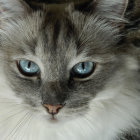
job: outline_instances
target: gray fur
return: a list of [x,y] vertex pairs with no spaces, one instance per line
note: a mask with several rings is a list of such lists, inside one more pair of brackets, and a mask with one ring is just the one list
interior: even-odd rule
[[[140,97],[138,92],[140,89],[138,84],[131,84],[139,82],[139,65],[135,64],[134,68],[129,66],[128,59],[131,58],[137,63],[137,56],[133,55],[131,48],[124,50],[121,48],[117,48],[114,46],[118,43],[120,36],[119,32],[120,30],[119,25],[125,20],[121,17],[124,13],[127,3],[122,0],[115,1],[101,0],[95,4],[95,11],[88,14],[75,9],[74,5],[65,6],[59,10],[54,7],[44,5],[45,8],[35,11],[26,6],[17,0],[8,0],[6,1],[0,0],[2,4],[2,11],[4,8],[7,12],[2,12],[0,35],[1,35],[1,58],[5,75],[8,82],[8,85],[15,94],[15,96],[24,100],[23,103],[29,105],[35,109],[40,106],[42,102],[46,104],[65,104],[66,114],[84,115],[88,112],[90,101],[97,98],[99,93],[103,91],[106,87],[114,87],[110,82],[114,83],[119,82],[129,86],[131,91],[136,91],[134,97]],[[75,64],[88,60],[97,63],[97,66],[92,76],[87,79],[82,80],[78,79],[71,79],[70,71]],[[31,60],[37,63],[41,70],[41,76],[29,78],[21,74],[18,70],[16,62],[22,58]],[[14,9],[11,4],[5,2],[15,2]],[[120,9],[116,7],[117,11],[113,11],[113,8],[119,5]],[[136,119],[140,119],[139,115],[135,115]],[[127,128],[122,128],[123,131],[127,131]],[[121,75],[125,76],[124,77],[121,82]],[[137,114],[140,114],[140,110],[137,110]],[[117,132],[117,137],[121,134]]]

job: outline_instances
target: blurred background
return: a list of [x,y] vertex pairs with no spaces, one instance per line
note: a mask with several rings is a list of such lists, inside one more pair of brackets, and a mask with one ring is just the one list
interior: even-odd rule
[[92,0],[25,0],[26,2],[32,4],[30,3],[35,4],[43,4],[41,3],[50,4],[65,4],[73,2],[73,3],[77,4],[78,3],[82,3],[87,2]]

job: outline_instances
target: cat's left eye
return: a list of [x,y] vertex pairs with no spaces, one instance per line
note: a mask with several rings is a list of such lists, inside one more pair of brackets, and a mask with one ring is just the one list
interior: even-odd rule
[[31,61],[27,60],[23,60],[25,59],[21,60],[18,62],[18,66],[19,70],[23,75],[28,76],[36,76],[40,73],[40,69],[38,65],[35,63]]
[[94,62],[82,62],[77,64],[72,68],[71,73],[72,77],[77,78],[87,78],[88,77],[94,72],[96,65]]

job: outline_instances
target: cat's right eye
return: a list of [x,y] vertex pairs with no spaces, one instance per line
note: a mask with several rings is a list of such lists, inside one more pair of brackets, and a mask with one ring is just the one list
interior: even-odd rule
[[38,65],[33,62],[32,61],[23,59],[24,60],[20,60],[18,63],[18,68],[21,73],[26,76],[36,76],[40,73],[40,69]]

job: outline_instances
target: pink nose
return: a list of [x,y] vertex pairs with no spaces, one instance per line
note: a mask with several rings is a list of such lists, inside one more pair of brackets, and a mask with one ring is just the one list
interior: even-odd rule
[[59,111],[63,106],[61,105],[56,105],[44,104],[43,106],[46,108],[49,114],[54,115],[58,113]]

